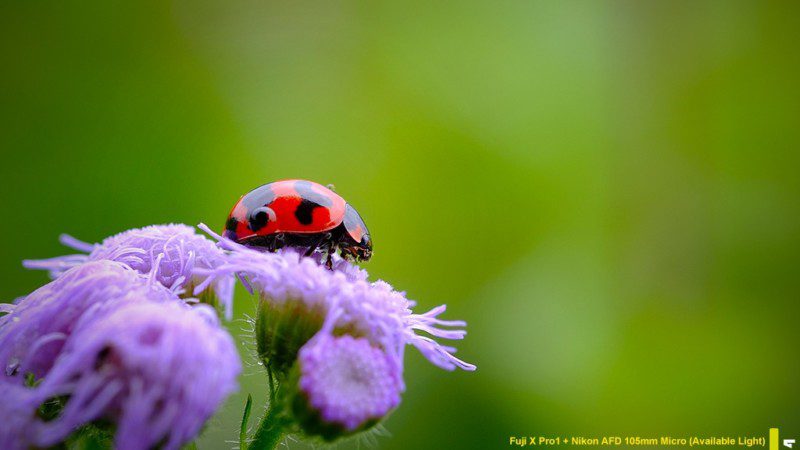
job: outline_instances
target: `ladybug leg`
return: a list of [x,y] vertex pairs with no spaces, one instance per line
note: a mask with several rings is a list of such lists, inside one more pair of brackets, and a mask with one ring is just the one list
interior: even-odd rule
[[316,244],[312,244],[304,254],[303,256],[306,257],[310,257],[318,247],[318,243],[314,243]]
[[284,246],[285,234],[281,233],[277,233],[271,241],[269,251],[274,253],[277,249],[285,247]]
[[318,249],[322,246],[324,242],[329,241],[331,237],[330,233],[324,233],[310,245],[308,249],[303,256],[309,257]]
[[337,249],[337,244],[329,239],[326,245],[326,266],[329,270],[333,270],[332,266],[333,262],[332,260],[333,256]]
[[323,238],[319,239],[311,245],[310,245],[308,249],[304,254],[305,258],[310,256],[319,248],[321,243],[322,243],[323,239],[321,239]]

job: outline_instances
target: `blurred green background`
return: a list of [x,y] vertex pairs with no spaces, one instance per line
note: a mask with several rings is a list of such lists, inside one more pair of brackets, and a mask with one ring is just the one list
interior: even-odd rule
[[[296,176],[330,184],[362,213],[373,235],[376,253],[366,269],[419,301],[419,310],[447,302],[449,318],[466,318],[470,336],[458,345],[460,357],[479,366],[477,373],[447,373],[428,364],[413,349],[408,352],[404,403],[385,424],[393,438],[378,438],[379,448],[505,448],[511,435],[763,434],[770,425],[799,431],[800,206],[800,3],[794,2],[438,2],[238,2],[181,0],[169,2],[3,2],[0,6],[0,165],[3,243],[0,297],[8,301],[46,283],[45,273],[23,271],[20,259],[64,254],[56,239],[62,231],[91,242],[128,228],[163,222],[207,223],[221,230],[228,211],[241,194],[264,182]],[[266,377],[252,364],[242,378],[242,389],[210,423],[199,448],[231,448],[247,392],[264,401]],[[237,319],[254,309],[251,298],[239,293]],[[230,330],[242,341],[244,323],[233,322]]]

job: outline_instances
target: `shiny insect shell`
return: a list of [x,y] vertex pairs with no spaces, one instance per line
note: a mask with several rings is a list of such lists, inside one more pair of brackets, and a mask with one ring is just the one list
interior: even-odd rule
[[330,189],[315,182],[294,179],[278,181],[263,185],[242,196],[230,212],[223,235],[228,238],[244,245],[272,251],[285,247],[305,248],[305,255],[309,256],[317,250],[325,252],[327,256],[326,265],[330,268],[332,263],[331,256],[338,251],[343,258],[360,261],[370,260],[372,252],[372,244],[368,229],[356,210],[341,197]]

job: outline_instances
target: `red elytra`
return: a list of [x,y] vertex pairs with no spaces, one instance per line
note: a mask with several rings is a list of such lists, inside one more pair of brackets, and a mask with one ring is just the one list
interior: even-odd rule
[[306,249],[305,255],[310,255],[318,249],[327,253],[327,266],[331,266],[331,255],[338,250],[345,259],[367,260],[371,257],[372,247],[369,231],[357,211],[340,196],[327,187],[310,181],[293,179],[278,181],[260,186],[241,197],[229,214],[223,236],[245,245],[272,251],[286,246]]

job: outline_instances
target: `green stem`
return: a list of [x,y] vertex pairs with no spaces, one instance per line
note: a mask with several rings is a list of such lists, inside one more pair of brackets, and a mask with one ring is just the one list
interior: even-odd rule
[[275,382],[273,377],[273,373],[271,367],[268,365],[266,366],[268,374],[269,390],[269,398],[270,406],[274,404],[275,402]]
[[259,424],[253,439],[248,446],[248,450],[271,450],[275,449],[283,437],[288,423],[286,419],[283,415],[280,406],[274,402],[269,405],[269,407]]

